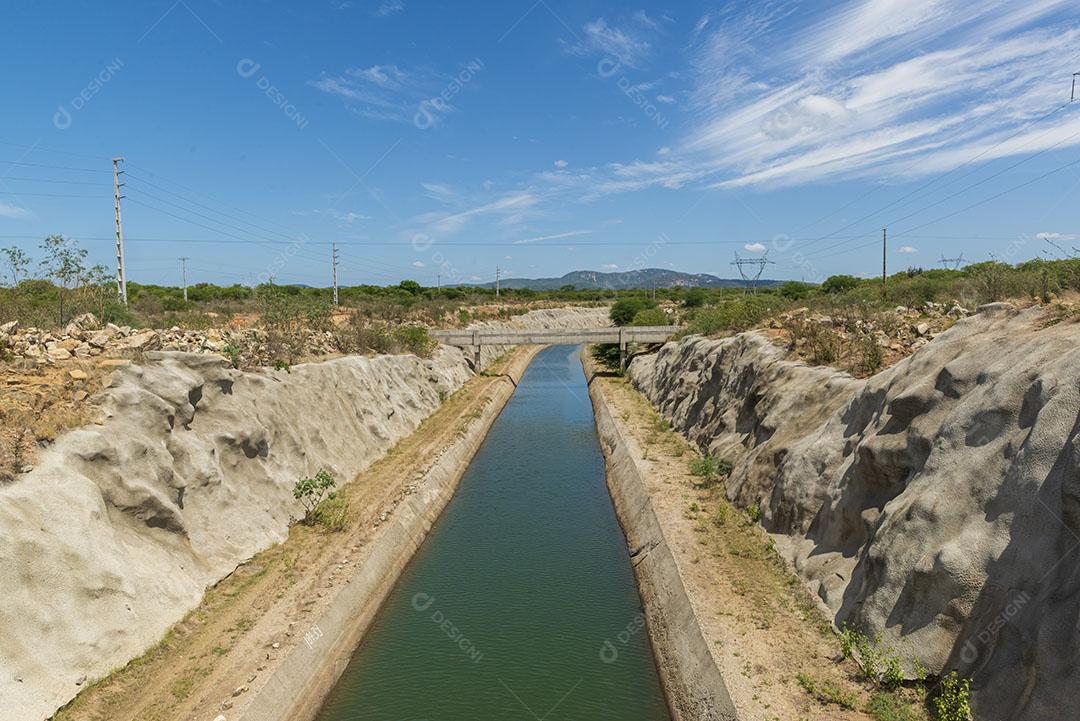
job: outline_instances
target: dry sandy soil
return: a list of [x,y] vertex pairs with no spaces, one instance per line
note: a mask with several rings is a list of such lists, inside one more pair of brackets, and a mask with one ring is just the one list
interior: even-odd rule
[[82,693],[54,716],[57,721],[209,721],[243,703],[244,694],[269,676],[291,646],[304,642],[304,635],[331,600],[335,585],[366,560],[367,546],[382,515],[392,512],[411,484],[467,426],[477,418],[501,380],[497,375],[513,357],[531,352],[524,347],[469,382],[421,424],[420,428],[341,490],[340,496],[349,502],[347,528],[336,533],[317,527],[293,526],[287,540],[255,556],[209,590],[198,607],[172,628],[157,646]]
[[[648,401],[622,378],[598,377],[602,390],[625,434],[635,441],[650,470],[648,490],[707,640],[712,646],[740,718],[745,721],[854,720],[876,718],[864,711],[873,690],[857,678],[858,670],[853,662],[841,660],[839,641],[816,601],[780,558],[769,535],[744,512],[726,501],[722,484],[703,490],[689,470],[689,460],[698,456],[652,408]],[[895,699],[910,716],[892,716],[912,721],[925,718],[914,691],[904,690]],[[807,680],[814,684],[813,696],[803,687]]]

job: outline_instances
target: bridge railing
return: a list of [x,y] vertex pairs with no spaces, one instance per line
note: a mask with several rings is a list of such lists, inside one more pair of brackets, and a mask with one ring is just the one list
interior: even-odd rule
[[623,326],[579,329],[527,329],[483,328],[452,330],[437,330],[429,332],[430,337],[444,344],[462,347],[473,347],[475,363],[479,367],[480,348],[485,345],[525,345],[618,343],[620,347],[620,366],[625,367],[626,344],[631,342],[650,343],[662,343],[667,341],[679,330],[677,326]]

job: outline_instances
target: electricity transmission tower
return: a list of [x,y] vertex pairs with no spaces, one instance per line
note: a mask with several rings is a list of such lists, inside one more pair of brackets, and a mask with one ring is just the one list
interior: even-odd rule
[[942,254],[941,258],[938,262],[945,269],[959,270],[960,266],[964,263],[963,252],[956,258],[947,258]]
[[[744,293],[756,293],[756,285],[764,270],[767,264],[776,264],[767,258],[767,251],[761,258],[741,258],[736,251],[735,259],[731,264],[736,266],[744,283]],[[756,267],[756,271],[751,270]]]

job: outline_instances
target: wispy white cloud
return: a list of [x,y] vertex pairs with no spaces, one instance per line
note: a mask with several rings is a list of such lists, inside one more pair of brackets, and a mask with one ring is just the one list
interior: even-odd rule
[[899,248],[896,252],[903,254],[914,254],[918,252],[918,249],[912,246],[905,245]]
[[417,260],[410,263],[414,267],[421,268],[425,267],[425,263],[423,261]]
[[748,243],[744,245],[744,249],[749,252],[756,253],[764,253],[767,249],[765,245],[759,242],[755,242],[753,243]]
[[1057,232],[1040,232],[1034,235],[1035,239],[1040,240],[1061,241],[1063,242],[1076,240],[1078,235],[1072,234],[1065,234]]
[[601,265],[601,269],[609,271],[617,270],[619,267],[619,265],[614,263],[605,263]]
[[[402,68],[395,64],[377,64],[366,67],[351,68],[340,74],[324,74],[316,80],[309,81],[310,85],[328,94],[340,98],[351,111],[364,118],[407,123],[412,123],[422,103],[427,101],[445,85],[446,79],[436,73],[420,68]],[[454,109],[448,102],[439,111],[448,112]]]
[[25,219],[30,217],[31,213],[27,209],[0,201],[0,217],[15,219]]
[[566,160],[559,159],[554,162],[554,165],[556,168],[563,169],[567,168],[569,164]]
[[545,241],[590,234],[595,231],[583,229],[554,234],[521,239],[513,241],[513,244],[518,245],[534,243]]
[[599,56],[611,58],[630,68],[639,68],[651,52],[652,46],[647,37],[659,28],[658,24],[641,11],[628,22],[617,25],[610,24],[605,18],[601,17],[587,23],[582,27],[583,37],[576,43],[565,46],[568,52],[584,57]]
[[536,205],[540,199],[536,194],[526,192],[522,192],[504,196],[493,201],[452,214],[435,217],[425,216],[426,220],[430,221],[430,228],[433,232],[441,234],[450,234],[461,230],[470,220],[483,216],[502,216],[503,220],[510,218],[523,218],[522,211]]
[[384,0],[373,10],[371,14],[376,17],[384,17],[398,13],[404,10],[405,6],[403,0]]
[[[787,7],[766,4],[749,11],[738,8],[721,17],[704,17],[699,23],[692,52],[696,76],[693,103],[694,127],[679,150],[684,163],[707,172],[720,187],[796,184],[838,176],[910,176],[950,169],[982,153],[1063,101],[1068,73],[1059,67],[1062,58],[1071,56],[1080,37],[1080,7],[1061,0],[1007,4],[988,0],[850,0],[807,21]],[[984,160],[1038,149],[1080,130],[1080,118],[1062,117],[1053,125],[1042,124],[985,154]],[[770,47],[768,56],[757,52],[760,47]],[[1061,145],[1080,143],[1080,135]],[[1038,140],[1048,127],[1055,131]]]

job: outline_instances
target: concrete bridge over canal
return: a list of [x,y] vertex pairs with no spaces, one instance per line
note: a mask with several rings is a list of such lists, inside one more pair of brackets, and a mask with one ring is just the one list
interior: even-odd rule
[[568,344],[620,344],[620,367],[625,369],[627,344],[632,342],[657,344],[667,342],[678,330],[678,326],[631,326],[576,329],[528,329],[486,328],[430,331],[429,336],[443,344],[473,349],[475,365],[479,367],[481,347],[487,345],[545,345]]

